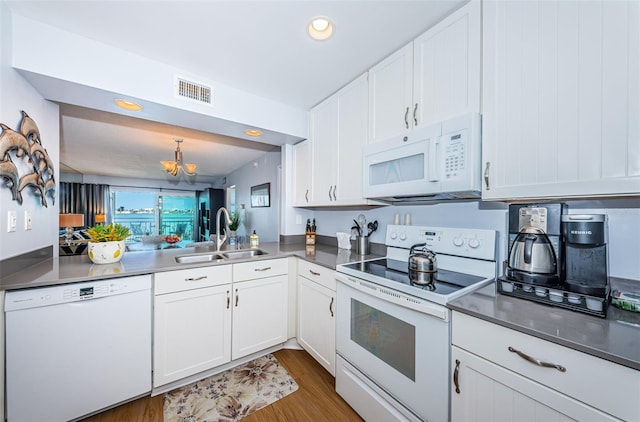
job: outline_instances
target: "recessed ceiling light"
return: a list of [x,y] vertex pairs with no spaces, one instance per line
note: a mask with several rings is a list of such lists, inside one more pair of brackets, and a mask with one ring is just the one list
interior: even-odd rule
[[138,111],[142,110],[142,106],[136,103],[121,99],[118,99],[114,101],[116,105],[127,110],[134,111]]
[[261,135],[262,133],[261,131],[253,129],[247,129],[246,131],[245,129],[245,134],[246,134],[253,137],[257,137]]
[[333,32],[333,25],[329,19],[325,17],[315,17],[310,23],[308,27],[308,32],[311,37],[316,40],[325,40],[332,36]]

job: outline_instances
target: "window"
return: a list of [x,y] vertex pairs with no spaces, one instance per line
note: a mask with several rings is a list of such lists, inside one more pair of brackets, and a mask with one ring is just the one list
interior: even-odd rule
[[196,214],[196,205],[195,192],[175,192],[169,193],[151,190],[139,189],[125,189],[111,188],[112,217],[114,222],[129,227],[131,234],[127,241],[142,241],[142,236],[151,236],[175,234],[181,237],[183,241],[191,241],[195,239],[194,229]]

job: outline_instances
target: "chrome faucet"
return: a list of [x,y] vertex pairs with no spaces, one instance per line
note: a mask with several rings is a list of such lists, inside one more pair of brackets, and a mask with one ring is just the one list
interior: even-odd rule
[[[216,250],[219,252],[224,243],[227,239],[228,228],[231,221],[230,215],[228,211],[225,207],[220,207],[216,214]],[[225,234],[221,239],[220,234],[220,216],[222,212],[225,217]]]

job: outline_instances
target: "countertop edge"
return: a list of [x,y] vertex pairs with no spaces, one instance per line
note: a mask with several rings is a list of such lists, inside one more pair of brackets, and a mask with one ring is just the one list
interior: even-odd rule
[[[562,309],[500,294],[495,292],[495,282],[483,288],[456,299],[446,304],[449,309],[519,332],[596,357],[636,370],[640,371],[640,359],[634,351],[637,347],[639,340],[618,338],[621,329],[626,334],[640,339],[640,314],[618,309],[611,304],[606,319],[590,315],[584,315],[570,310]],[[598,326],[604,331],[613,329],[617,331],[613,347],[602,339],[608,337],[591,337],[583,342],[571,340],[560,335],[555,336],[549,332],[555,329],[560,333],[575,329],[575,322],[581,318],[585,318],[586,323]],[[519,316],[524,322],[523,315],[529,316],[528,323],[540,321],[547,331],[538,330],[517,321]],[[505,311],[505,301],[513,302],[515,311]],[[542,311],[550,317],[541,319],[539,312]],[[621,350],[613,351],[619,344]],[[621,282],[628,281],[623,279],[617,279]],[[553,317],[560,318],[558,323]],[[510,317],[509,312],[516,312]],[[597,346],[599,339],[602,346]]]

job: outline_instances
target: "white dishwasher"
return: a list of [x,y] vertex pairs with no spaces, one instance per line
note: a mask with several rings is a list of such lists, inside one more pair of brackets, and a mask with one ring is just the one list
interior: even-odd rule
[[6,377],[7,417],[10,422],[33,421],[64,421],[76,419],[139,396],[151,392],[151,275],[144,275],[6,292],[5,301],[6,323]]

